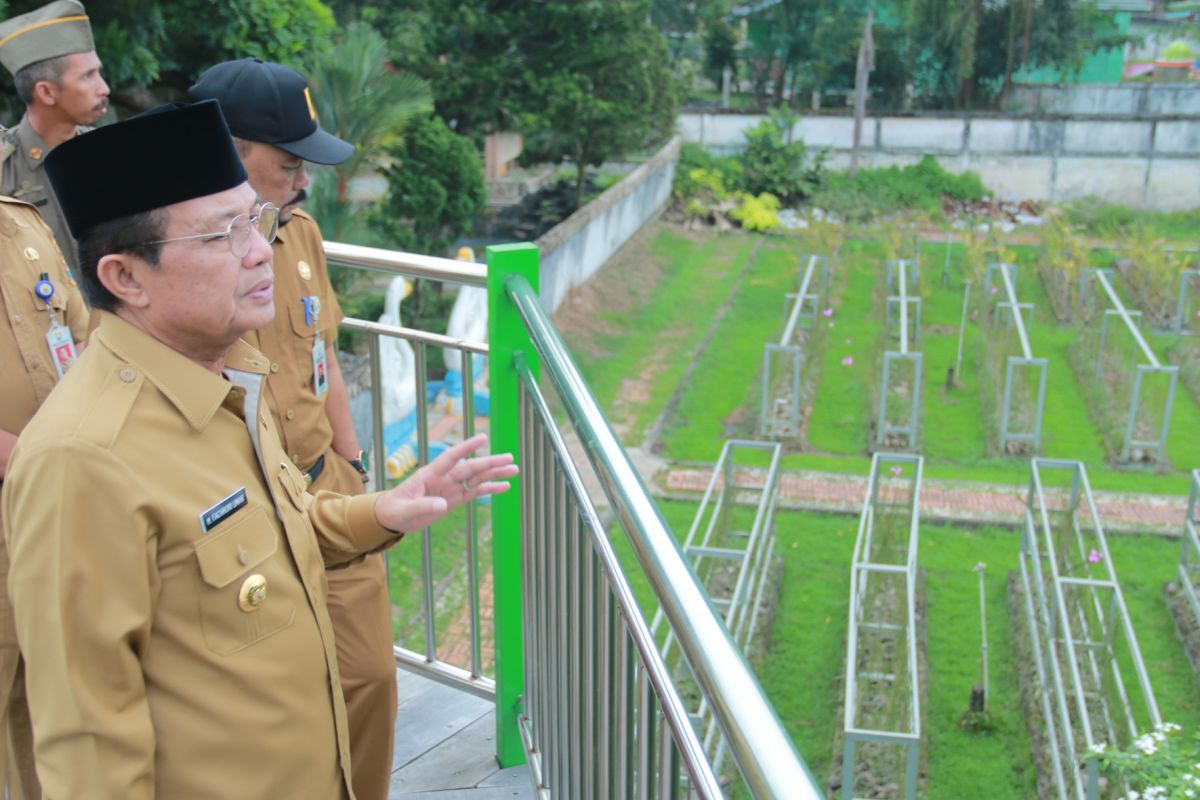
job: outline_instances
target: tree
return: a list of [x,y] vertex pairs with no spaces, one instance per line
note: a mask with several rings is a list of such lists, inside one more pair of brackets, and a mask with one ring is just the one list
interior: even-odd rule
[[333,0],[340,19],[360,18],[387,34],[392,64],[427,80],[433,91],[435,110],[458,133],[473,137],[479,145],[487,132],[512,129],[515,123],[515,108],[525,90],[521,80],[521,64],[526,55],[519,19],[529,0],[510,2],[503,0],[410,0],[404,3],[371,4],[371,0]]
[[[109,0],[87,4],[98,54],[104,63],[104,75],[111,87],[113,103],[135,112],[169,99],[177,99],[205,68],[225,60],[253,56],[305,69],[313,57],[330,46],[335,21],[331,10],[319,0],[256,0],[250,3],[229,3],[222,0],[172,0],[171,4],[129,0]],[[6,18],[44,5],[45,0],[11,0],[0,11]],[[5,72],[5,93],[15,99],[11,81]]]
[[475,217],[484,206],[487,196],[481,159],[473,143],[468,138],[455,134],[439,117],[428,115],[413,120],[402,143],[393,144],[388,148],[389,165],[384,171],[388,186],[387,197],[372,214],[373,227],[387,237],[388,247],[430,254],[441,254],[470,227]]
[[589,0],[585,2],[540,4],[523,17],[524,51],[527,55],[522,76],[527,89],[519,119],[529,156],[555,161],[565,158],[577,167],[576,204],[581,204],[587,168],[632,152],[666,135],[674,125],[676,106],[665,43],[661,35],[646,22],[647,0]]
[[723,72],[728,68],[731,72],[736,87],[737,52],[738,40],[736,31],[726,21],[718,19],[704,28],[704,68],[705,76],[720,88],[723,83]]
[[950,104],[960,107],[974,106],[1008,90],[1014,74],[1022,68],[1048,67],[1068,75],[1079,70],[1087,55],[1100,50],[1124,45],[1128,37],[1115,31],[1111,23],[1112,11],[1102,11],[1093,4],[1069,0],[1009,0],[1003,4],[980,0],[912,0],[913,40],[923,44],[911,54],[919,92],[926,96],[926,104],[937,108]]
[[327,207],[329,198],[321,194],[320,219],[339,241],[344,236],[348,212],[347,191],[349,181],[367,165],[382,160],[386,150],[400,141],[407,122],[416,115],[426,113],[432,108],[430,88],[424,80],[389,69],[386,43],[383,37],[366,23],[356,22],[349,25],[336,46],[316,58],[310,77],[314,100],[322,127],[356,146],[349,159],[333,168],[337,179],[337,189],[333,207]]

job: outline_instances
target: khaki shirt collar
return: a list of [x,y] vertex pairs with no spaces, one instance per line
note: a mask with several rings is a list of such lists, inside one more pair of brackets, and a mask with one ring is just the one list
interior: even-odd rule
[[[139,369],[164,395],[196,431],[203,431],[234,386],[231,382],[217,375],[112,313],[100,312],[101,320],[94,337],[117,356]],[[268,361],[262,354],[242,340],[238,340],[226,354],[226,369],[262,376],[267,373]]]
[[[49,150],[44,141],[32,126],[27,112],[17,126],[13,129],[15,137],[25,161],[31,169],[40,169]],[[37,152],[37,158],[33,157],[30,152]]]

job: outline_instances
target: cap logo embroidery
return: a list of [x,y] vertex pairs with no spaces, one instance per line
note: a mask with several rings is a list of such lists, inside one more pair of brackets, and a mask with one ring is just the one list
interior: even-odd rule
[[309,88],[306,86],[304,89],[304,95],[310,115],[310,119],[317,120],[317,112],[311,97]]

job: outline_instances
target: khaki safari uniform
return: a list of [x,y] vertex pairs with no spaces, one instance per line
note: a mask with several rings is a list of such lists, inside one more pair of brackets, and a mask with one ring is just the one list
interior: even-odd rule
[[[0,196],[0,388],[0,430],[19,435],[58,381],[46,338],[52,322],[46,304],[35,295],[34,288],[42,272],[46,273],[56,289],[49,301],[59,323],[70,327],[73,341],[84,341],[89,313],[74,282],[70,277],[50,231],[33,206]],[[32,733],[25,693],[24,667],[20,656],[6,584],[9,568],[8,550],[2,539],[4,528],[0,520],[0,794],[6,785],[12,798],[36,798],[40,796],[34,766]],[[11,743],[13,762],[5,764],[6,740]]]
[[[49,227],[70,268],[77,271],[79,264],[77,245],[68,228],[60,206],[42,167],[46,156],[51,151],[33,128],[26,113],[18,125],[0,134],[0,159],[3,163],[3,173],[0,177],[0,194],[28,202],[36,206]],[[82,134],[93,128],[77,125],[76,134]]]
[[[312,217],[298,210],[279,232],[273,247],[276,316],[270,325],[244,337],[270,359],[266,398],[287,454],[302,471],[313,472],[320,461],[320,472],[310,486],[310,491],[329,490],[352,495],[362,492],[362,479],[350,464],[332,449],[333,431],[325,407],[329,394],[316,395],[314,385],[313,349],[319,327],[325,346],[332,351],[343,315],[328,276],[320,229]],[[328,571],[328,609],[333,622],[341,679],[350,725],[353,784],[358,800],[386,800],[390,780],[397,699],[391,620],[391,607],[382,555],[373,555],[356,564]],[[302,297],[318,297],[320,308],[315,320],[307,318]]]
[[270,362],[241,340],[226,354],[225,380],[114,315],[104,313],[87,349],[26,428],[16,450],[2,501],[12,559],[10,587],[21,646],[30,667],[27,678],[35,731],[37,764],[46,800],[246,797],[344,800],[350,796],[349,738],[326,599],[325,567],[386,546],[400,538],[375,521],[375,494],[355,497],[305,491],[304,476],[284,453],[261,396]]

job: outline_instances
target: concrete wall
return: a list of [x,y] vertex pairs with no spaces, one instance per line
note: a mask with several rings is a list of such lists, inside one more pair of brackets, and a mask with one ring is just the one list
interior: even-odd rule
[[[1058,202],[1091,196],[1146,209],[1171,210],[1200,206],[1200,122],[1187,119],[1125,119],[1074,117],[1049,118],[938,116],[872,117],[864,121],[860,164],[870,167],[911,164],[931,154],[947,169],[956,172],[970,170],[979,174],[986,185],[1002,199]],[[683,114],[678,122],[683,138],[718,152],[737,152],[745,146],[744,131],[763,120],[761,115]],[[830,148],[830,165],[839,169],[848,165],[854,124],[850,117],[808,116],[797,121],[793,132],[811,146]]]
[[1200,115],[1200,85],[1192,83],[1147,83],[1124,84],[1082,84],[1066,86],[1019,86],[1014,88],[1006,104],[1006,111],[1015,114],[1052,114],[1114,117],[1119,116],[1163,116]]
[[584,282],[614,254],[630,237],[660,212],[669,199],[682,139],[677,135],[648,161],[638,167],[622,180],[535,241],[540,251],[540,297],[545,310],[553,313],[571,288]]

